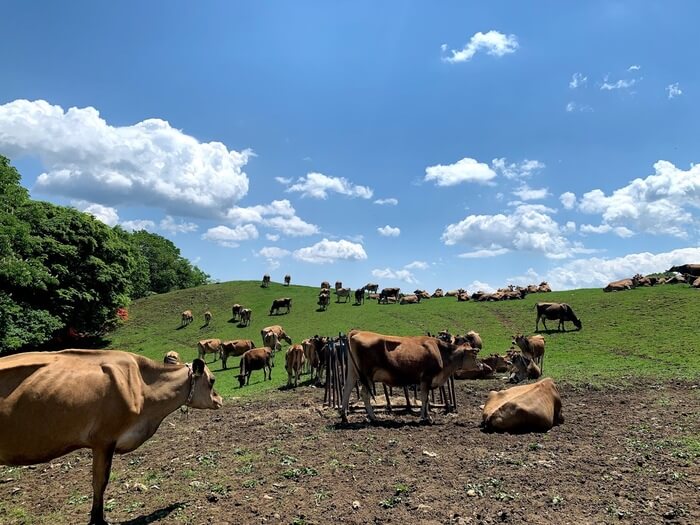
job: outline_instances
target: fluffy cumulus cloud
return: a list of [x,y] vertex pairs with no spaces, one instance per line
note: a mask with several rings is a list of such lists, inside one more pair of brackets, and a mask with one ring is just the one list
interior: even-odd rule
[[401,232],[400,228],[387,225],[386,226],[377,228],[378,233],[383,236],[392,237],[398,237]]
[[560,195],[559,199],[562,204],[564,208],[569,210],[574,208],[576,203],[576,195],[571,192],[565,192]]
[[472,258],[485,258],[494,257],[508,253],[511,251],[507,248],[496,248],[492,249],[483,249],[477,250],[470,252],[466,252],[458,255],[458,257],[471,259]]
[[682,95],[683,92],[679,86],[679,83],[675,83],[668,85],[666,89],[668,98],[668,99],[672,99],[681,95]]
[[537,160],[530,160],[526,159],[520,162],[508,163],[506,158],[499,158],[491,160],[493,169],[504,177],[510,180],[518,180],[530,178],[536,172],[545,168],[545,164]]
[[428,262],[417,260],[405,265],[404,268],[407,269],[412,270],[410,269],[426,270],[429,266]]
[[160,229],[173,235],[175,235],[178,233],[188,233],[192,232],[197,231],[198,225],[194,223],[182,221],[178,222],[169,215],[160,221],[159,225]]
[[128,231],[135,231],[146,230],[152,232],[156,230],[156,225],[154,221],[148,220],[137,219],[135,220],[130,220],[122,221],[120,224],[121,227]]
[[471,182],[485,184],[489,183],[497,174],[485,163],[481,163],[471,158],[464,158],[453,164],[447,165],[438,165],[427,167],[424,180],[429,181],[435,181],[438,186],[451,186],[466,182]]
[[695,165],[687,170],[680,169],[668,161],[660,160],[654,164],[655,174],[643,179],[639,178],[607,195],[599,188],[583,194],[577,207],[581,212],[601,215],[604,224],[613,227],[624,227],[632,231],[640,231],[653,234],[666,234],[684,238],[689,232],[697,229],[699,223],[691,211],[700,208],[700,165]]
[[[283,234],[289,236],[306,236],[313,235],[319,232],[319,228],[316,225],[308,223],[296,216],[296,212],[289,200],[274,200],[270,205],[259,205],[248,207],[233,207],[228,210],[226,214],[227,219],[236,225],[249,223],[262,225],[278,231]],[[275,241],[278,239],[270,239]]]
[[581,73],[577,73],[572,74],[572,78],[569,84],[569,88],[576,89],[581,86],[586,85],[588,78]]
[[296,250],[293,254],[294,258],[301,261],[317,264],[330,263],[340,260],[363,260],[367,259],[367,255],[362,245],[345,240],[332,241],[325,238],[314,245]]
[[584,224],[580,226],[579,231],[584,234],[588,233],[599,234],[613,233],[618,236],[624,238],[633,236],[634,232],[625,227],[620,226],[616,227],[613,227],[608,224],[602,224],[598,226],[588,224]]
[[231,228],[222,225],[208,229],[207,232],[202,235],[202,239],[212,241],[222,246],[234,248],[239,246],[239,242],[258,238],[258,230],[254,225],[250,224],[242,225]]
[[281,259],[290,255],[292,253],[285,249],[274,246],[264,247],[258,251],[258,255],[270,259]]
[[251,155],[250,151],[237,152],[218,142],[202,143],[160,119],[148,119],[130,126],[113,126],[107,123],[93,107],[64,109],[44,101],[17,100],[0,106],[0,149],[7,155],[37,155],[47,171],[39,176],[34,189],[39,192],[79,199],[87,199],[109,205],[124,203],[161,208],[173,214],[206,217],[219,217],[222,209],[226,209],[248,192],[248,177],[242,170]]
[[280,235],[278,234],[273,234],[267,233],[265,236],[267,240],[274,242],[275,242],[279,241],[280,237]]
[[[497,255],[499,250],[529,251],[542,253],[549,258],[555,259],[571,257],[573,254],[589,252],[579,243],[569,241],[565,236],[566,228],[559,225],[551,216],[553,210],[541,205],[524,204],[516,207],[511,214],[481,215],[470,215],[460,222],[448,225],[443,232],[442,241],[447,245],[465,244],[479,251],[483,250],[496,251]],[[486,252],[481,252],[483,257]]]
[[496,288],[487,283],[477,280],[473,280],[466,288],[467,290],[472,292],[479,291],[490,293],[496,292]]
[[368,187],[354,184],[344,178],[327,176],[321,173],[311,172],[304,177],[300,177],[296,182],[287,188],[287,192],[298,192],[304,197],[308,197],[320,199],[326,199],[330,193],[336,193],[354,198],[357,197],[367,199],[373,197],[373,190]]
[[[461,50],[450,50],[450,54],[442,58],[443,61],[450,63],[456,63],[465,62],[471,60],[476,53],[482,51],[489,55],[500,57],[515,52],[519,46],[516,35],[511,34],[507,35],[494,30],[491,30],[486,33],[478,32],[474,34]],[[446,44],[442,44],[441,49],[445,53],[448,48]]]
[[381,205],[389,205],[394,206],[398,205],[399,201],[395,198],[387,198],[383,199],[378,199],[374,201],[374,204]]
[[538,189],[529,187],[527,184],[522,184],[519,188],[512,192],[512,194],[518,197],[523,201],[540,200],[547,198],[550,194],[547,188],[540,188]]
[[416,284],[419,282],[411,271],[407,268],[395,270],[387,267],[385,268],[373,269],[371,273],[375,277],[379,279],[386,279],[405,282],[411,284]]
[[73,201],[72,204],[75,208],[91,215],[96,219],[112,227],[119,223],[119,216],[117,211],[115,208],[106,206],[103,205],[82,200]]

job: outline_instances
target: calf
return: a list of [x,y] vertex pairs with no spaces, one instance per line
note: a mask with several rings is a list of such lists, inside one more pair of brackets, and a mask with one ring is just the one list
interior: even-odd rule
[[295,388],[298,384],[299,377],[301,373],[305,358],[304,354],[304,350],[302,346],[297,344],[289,347],[286,353],[285,359],[286,365],[286,370],[288,374],[288,381],[287,385],[291,387],[293,379]]
[[227,359],[230,357],[235,357],[243,355],[247,351],[255,348],[255,343],[251,340],[238,339],[240,340],[225,341],[221,343],[221,356],[223,369],[227,369]]
[[271,379],[272,359],[272,349],[263,347],[261,348],[256,348],[246,351],[241,358],[240,371],[238,377],[240,388],[248,384],[252,371],[263,369],[264,380]]

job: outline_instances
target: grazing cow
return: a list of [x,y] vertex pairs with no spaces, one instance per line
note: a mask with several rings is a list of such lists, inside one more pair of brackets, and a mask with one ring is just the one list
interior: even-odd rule
[[255,348],[255,343],[251,340],[240,339],[238,340],[226,341],[221,343],[221,356],[223,369],[227,369],[227,359],[230,357],[237,357],[242,355],[249,350]]
[[543,303],[539,302],[535,304],[537,312],[535,333],[539,331],[538,327],[540,320],[543,322],[544,329],[547,330],[546,324],[546,320],[558,320],[558,331],[565,331],[565,321],[569,321],[573,323],[579,331],[582,329],[582,324],[575,314],[572,308],[567,303]]
[[261,285],[261,287],[265,288],[269,287],[270,281],[270,276],[269,274],[265,274],[263,277]]
[[318,301],[318,305],[319,305],[321,309],[325,311],[330,303],[330,293],[323,293],[323,292],[319,294]]
[[371,293],[377,293],[379,284],[375,283],[369,283],[364,286],[364,288],[368,294]]
[[444,293],[442,289],[441,288],[437,288],[433,294],[432,297],[435,298],[440,298],[444,297]]
[[208,310],[204,312],[205,325],[209,325],[212,319],[212,313]]
[[611,282],[604,288],[604,292],[620,291],[633,289],[634,285],[632,279],[623,279]]
[[508,381],[511,383],[518,383],[527,379],[538,379],[541,375],[541,370],[531,358],[523,353],[516,353],[511,359],[511,367],[512,371]]
[[286,308],[286,313],[290,312],[292,304],[292,299],[287,297],[288,298],[281,298],[273,300],[270,310],[269,315],[272,316],[274,311],[275,315],[279,314],[279,310],[282,308]]
[[289,286],[291,281],[291,277],[288,273],[284,278],[284,284],[285,286]]
[[261,338],[264,340],[266,333],[271,331],[275,333],[280,341],[285,340],[288,344],[292,345],[292,340],[286,333],[281,325],[272,325],[263,328],[260,333],[261,333]]
[[288,374],[288,386],[292,386],[292,378],[294,382],[294,387],[297,387],[299,378],[301,373],[305,358],[303,346],[297,344],[289,347],[286,353],[285,359],[286,363],[285,367]]
[[170,351],[165,354],[165,355],[163,360],[164,364],[170,364],[174,365],[181,364],[180,356],[179,356],[178,352],[174,351]]
[[203,361],[197,359],[190,365],[169,365],[158,363],[142,356],[120,351],[71,349],[58,352],[30,352],[0,358],[0,428],[5,429],[0,434],[0,465],[28,465],[47,462],[78,449],[91,448],[93,457],[92,472],[93,497],[90,518],[90,524],[107,525],[104,514],[104,494],[109,480],[113,455],[132,452],[154,435],[164,418],[182,405],[204,409],[219,409],[223,400],[213,389],[214,377]]
[[407,386],[415,384],[420,385],[421,395],[421,421],[431,422],[428,410],[428,397],[430,389],[442,386],[457,369],[479,368],[476,358],[477,350],[464,346],[458,346],[443,342],[436,338],[424,336],[404,337],[384,335],[366,331],[353,330],[348,334],[349,348],[349,357],[347,375],[344,388],[341,414],[342,420],[346,423],[350,395],[358,380],[362,386],[362,396],[369,420],[376,420],[370,401],[371,382],[378,381],[390,386]]
[[243,308],[243,306],[239,304],[234,304],[232,307],[232,320],[235,321],[239,320],[240,315]]
[[675,272],[683,274],[689,274],[695,277],[700,277],[700,264],[684,264],[682,265],[674,266],[669,269],[668,272]]
[[409,295],[404,295],[400,296],[400,299],[399,304],[416,304],[420,303],[421,297],[415,294],[407,294]]
[[321,284],[320,288],[323,289],[330,289],[330,283],[327,281],[323,281]]
[[506,357],[497,354],[493,354],[480,360],[484,365],[489,367],[495,372],[502,373],[507,372],[511,364],[510,360]]
[[269,331],[264,334],[263,339],[263,346],[270,348],[272,351],[273,357],[276,352],[281,350],[281,344],[277,335],[274,331]]
[[204,361],[206,354],[212,353],[216,355],[214,361],[218,358],[221,352],[221,340],[219,339],[212,338],[210,339],[200,340],[198,343],[198,357]]
[[519,334],[513,337],[512,343],[518,346],[525,355],[536,362],[539,367],[543,367],[543,358],[545,351],[545,340],[543,336],[539,335],[535,335],[527,337],[523,335]]
[[549,430],[554,426],[564,422],[561,400],[557,387],[551,378],[546,378],[536,383],[512,387],[502,391],[491,391],[484,406],[481,425],[485,430],[490,431],[520,433],[527,432],[541,432]]
[[351,289],[349,288],[344,288],[340,287],[342,288],[336,288],[335,292],[337,297],[335,302],[340,302],[340,298],[343,297],[344,299],[344,303],[348,302],[350,300],[351,296]]
[[360,288],[355,291],[355,304],[363,304],[365,299],[365,290],[364,288]]
[[270,348],[262,347],[252,349],[247,351],[242,355],[240,363],[240,372],[238,376],[239,384],[241,388],[248,384],[252,371],[263,369],[264,380],[271,379],[272,359],[272,351]]
[[552,291],[550,285],[545,281],[544,281],[539,284],[537,292],[541,293],[546,292],[550,292]]
[[384,288],[381,292],[378,300],[378,304],[381,304],[383,302],[386,304],[388,304],[390,296],[396,303],[399,299],[400,288],[393,287],[395,288]]
[[186,310],[182,312],[181,317],[181,326],[185,326],[193,322],[193,315],[191,311],[192,310]]
[[252,319],[252,310],[247,308],[242,308],[241,311],[240,316],[240,320],[239,324],[242,326],[249,326]]

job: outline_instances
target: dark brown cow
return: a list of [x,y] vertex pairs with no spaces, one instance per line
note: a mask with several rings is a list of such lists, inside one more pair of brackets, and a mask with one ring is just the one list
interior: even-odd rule
[[390,297],[394,299],[395,303],[399,301],[400,288],[393,287],[395,288],[384,288],[381,292],[378,300],[378,304],[381,304],[383,302],[388,305],[388,300]]
[[671,267],[667,272],[675,272],[683,274],[689,274],[695,277],[700,277],[700,264],[682,264],[684,265],[679,265]]
[[291,281],[291,277],[288,273],[284,278],[284,284],[285,286],[289,286]]
[[360,288],[355,291],[355,304],[359,305],[364,303],[365,297],[365,290],[364,288]]
[[209,325],[212,319],[212,313],[208,310],[204,312],[205,325]]
[[90,524],[107,525],[104,514],[104,494],[109,480],[113,456],[133,451],[154,435],[165,417],[183,405],[204,409],[219,409],[223,400],[213,389],[214,377],[202,360],[197,359],[190,365],[161,364],[139,355],[119,351],[74,349],[57,352],[31,352],[0,358],[0,429],[0,465],[28,465],[47,462],[77,449],[92,448],[92,477],[93,495]]
[[639,274],[635,274],[632,278],[633,283],[633,287],[641,287],[652,286],[652,281],[648,278],[638,273]]
[[367,293],[377,293],[379,284],[375,283],[369,283],[364,286],[364,288]]
[[491,391],[483,409],[481,426],[487,431],[508,432],[541,432],[549,430],[554,426],[564,422],[561,399],[557,388],[551,378],[546,378],[533,384],[512,387],[503,391]]
[[230,357],[235,357],[242,356],[247,351],[255,348],[255,344],[253,340],[239,339],[238,340],[226,341],[221,343],[221,356],[223,369],[227,369],[227,359]]
[[243,308],[243,306],[239,304],[234,304],[232,307],[232,320],[235,321],[239,320],[241,312]]
[[263,277],[261,285],[261,287],[265,288],[269,287],[269,286],[271,279],[269,274],[265,274]]
[[247,351],[242,355],[240,365],[240,372],[238,376],[240,388],[248,384],[252,371],[263,369],[264,380],[271,379],[272,359],[272,351],[270,348],[262,347],[252,349]]
[[403,337],[384,335],[366,331],[353,330],[348,334],[349,348],[349,358],[347,374],[343,394],[341,417],[346,422],[350,395],[358,380],[362,385],[362,396],[369,420],[376,420],[370,401],[371,384],[376,380],[390,386],[406,386],[418,384],[421,390],[421,420],[427,422],[431,421],[428,411],[428,397],[430,389],[442,386],[457,369],[479,368],[476,358],[477,350],[464,346],[459,347],[428,336]]
[[575,314],[572,308],[567,303],[543,303],[539,302],[535,304],[537,312],[535,333],[539,331],[538,327],[540,320],[543,322],[544,329],[547,330],[546,324],[546,320],[558,320],[558,331],[565,331],[565,327],[564,323],[567,321],[572,322],[578,330],[582,330],[582,324]]
[[287,386],[291,386],[293,380],[294,387],[297,387],[299,378],[301,373],[305,358],[304,354],[304,350],[302,346],[297,344],[289,347],[286,353],[285,359],[286,365],[286,370],[288,374],[288,381]]
[[275,315],[279,314],[279,309],[285,308],[287,313],[289,313],[291,309],[292,303],[292,299],[288,297],[286,298],[281,298],[273,300],[270,310],[269,315],[272,316],[274,311]]
[[343,288],[342,282],[340,281],[336,281],[334,287],[336,291],[342,288]]
[[320,288],[323,289],[330,289],[330,283],[327,281],[323,281],[321,284]]

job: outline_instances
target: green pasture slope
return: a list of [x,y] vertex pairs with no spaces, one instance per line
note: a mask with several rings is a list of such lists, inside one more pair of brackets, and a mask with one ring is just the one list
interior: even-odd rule
[[[503,352],[509,348],[512,335],[517,332],[532,334],[535,327],[534,304],[538,301],[568,302],[582,320],[584,330],[546,333],[545,374],[557,380],[576,383],[619,384],[641,378],[697,380],[700,376],[700,327],[700,291],[684,285],[671,285],[608,293],[596,288],[528,295],[524,300],[492,303],[459,303],[453,298],[430,299],[415,305],[379,305],[372,300],[361,306],[332,302],[326,312],[317,311],[317,288],[301,286],[286,287],[274,282],[265,290],[257,282],[247,281],[215,284],[158,295],[135,301],[129,308],[129,320],[107,336],[108,346],[141,354],[159,360],[167,351],[175,350],[187,361],[196,357],[197,340],[213,337],[224,339],[250,338],[261,344],[260,329],[267,325],[282,324],[295,343],[315,334],[331,335],[357,328],[398,335],[417,335],[448,328],[453,334],[473,329],[480,333],[484,342],[483,353]],[[284,355],[283,351],[276,356],[272,382],[262,383],[262,372],[254,372],[249,386],[240,389],[235,378],[237,370],[221,370],[221,361],[209,364],[217,377],[217,388],[225,396],[247,395],[286,384]],[[231,305],[239,303],[253,310],[251,327],[242,328],[231,322]],[[289,315],[267,316],[272,299],[291,296],[294,307]],[[180,330],[180,313],[186,309],[192,310],[196,321]],[[214,314],[210,326],[204,328],[203,313],[207,308]],[[229,367],[238,365],[238,358],[229,359]]]

